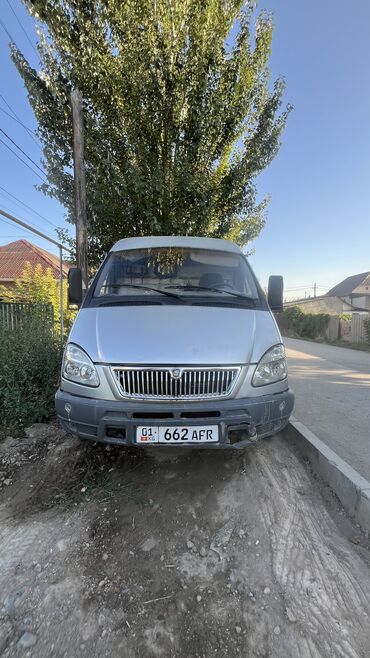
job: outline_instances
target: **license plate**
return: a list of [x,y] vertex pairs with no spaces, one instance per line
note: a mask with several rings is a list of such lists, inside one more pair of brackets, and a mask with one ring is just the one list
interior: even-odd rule
[[137,427],[136,436],[136,442],[142,444],[160,443],[163,444],[175,443],[180,445],[190,443],[214,443],[219,441],[219,428],[217,425],[199,426],[182,426],[141,426]]

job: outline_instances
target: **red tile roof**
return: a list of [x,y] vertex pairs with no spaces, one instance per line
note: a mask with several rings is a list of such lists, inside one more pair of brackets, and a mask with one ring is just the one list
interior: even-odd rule
[[[39,263],[44,270],[51,268],[56,279],[59,277],[59,261],[58,257],[23,239],[0,246],[0,280],[9,281],[21,278],[25,263],[29,261],[34,268]],[[69,266],[63,263],[63,274],[65,278],[68,273]]]

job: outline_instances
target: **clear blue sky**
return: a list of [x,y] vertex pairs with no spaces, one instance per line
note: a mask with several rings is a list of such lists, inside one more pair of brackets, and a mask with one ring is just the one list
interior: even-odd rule
[[[314,283],[327,288],[349,275],[370,269],[370,80],[368,71],[370,59],[370,4],[368,0],[357,0],[356,4],[343,0],[311,0],[305,3],[294,0],[261,0],[259,6],[273,11],[276,25],[271,61],[272,76],[283,75],[287,83],[286,99],[294,105],[279,154],[268,170],[261,175],[257,183],[260,197],[272,193],[266,227],[254,245],[256,252],[250,262],[264,285],[270,273],[281,273],[285,277],[287,297],[310,294]],[[54,225],[64,225],[62,206],[33,189],[40,180],[0,143],[0,185],[42,214]],[[30,128],[35,128],[35,122],[21,81],[9,57],[7,44],[9,40],[0,24],[0,54],[2,69],[0,92],[22,121]],[[40,150],[21,126],[0,111],[0,126],[39,164]],[[32,63],[36,63],[36,56],[5,0],[2,0],[1,17],[10,33]],[[48,234],[53,235],[53,228],[39,217],[20,207],[0,189],[0,205],[38,225]],[[8,0],[33,42],[35,38],[34,23],[18,0]],[[26,233],[0,221],[0,245]],[[10,111],[0,96],[0,109]],[[42,240],[30,238],[47,249]]]
[[350,2],[343,0],[310,0],[306,2],[294,0],[265,0],[259,4],[274,12],[276,26],[271,61],[273,75],[283,74],[287,85],[286,97],[296,108],[290,116],[279,155],[258,181],[260,194],[272,193],[267,225],[255,244],[256,254],[250,261],[261,280],[265,281],[270,273],[281,273],[285,277],[287,296],[289,287],[304,287],[299,291],[292,291],[292,297],[302,293],[316,282],[326,288],[352,274],[370,270],[370,80],[369,73],[370,51],[370,0]]
[[[10,213],[24,219],[51,237],[57,239],[53,226],[66,226],[64,219],[64,208],[56,201],[51,199],[35,189],[35,185],[41,184],[42,180],[22,163],[0,141],[0,207]],[[0,86],[0,127],[42,168],[40,160],[42,154],[40,146],[34,142],[27,131],[4,112],[13,115],[12,109],[19,119],[29,128],[35,130],[37,125],[24,88],[23,82],[10,58],[8,44],[10,40],[0,22],[0,63],[1,67]],[[36,34],[33,20],[19,0],[0,0],[1,4],[0,17],[11,36],[33,66],[38,64],[38,58],[15,17],[15,13],[32,42],[36,44]],[[25,238],[55,254],[59,253],[57,248],[34,235],[14,225],[5,224],[0,216],[0,245],[21,238]],[[4,192],[2,187],[46,218],[48,222],[25,208]],[[0,139],[8,145],[37,172],[41,174],[38,169],[19,152],[0,131]],[[14,12],[10,9],[9,3]],[[11,109],[6,104],[10,105]]]

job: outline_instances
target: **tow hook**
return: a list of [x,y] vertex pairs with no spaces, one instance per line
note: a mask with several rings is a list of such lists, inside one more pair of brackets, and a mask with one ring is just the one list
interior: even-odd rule
[[234,439],[230,437],[234,435],[242,434],[246,435],[251,443],[257,442],[258,438],[257,432],[255,424],[251,421],[250,423],[244,423],[237,425],[229,427],[229,437],[230,443],[234,444],[239,442],[239,439]]
[[259,439],[258,438],[256,427],[254,423],[252,421],[249,426],[248,433],[250,440],[255,442]]

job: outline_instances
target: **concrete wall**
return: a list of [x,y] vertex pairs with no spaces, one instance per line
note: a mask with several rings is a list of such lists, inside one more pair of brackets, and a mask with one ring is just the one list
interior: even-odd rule
[[349,304],[345,302],[338,297],[333,297],[321,296],[319,297],[289,302],[284,305],[285,307],[292,306],[298,306],[304,313],[327,313],[331,315],[336,315],[347,312],[353,309]]
[[357,297],[357,296],[349,298],[345,298],[348,302],[352,303],[352,305],[358,308],[369,310],[370,310],[370,295],[364,295]]
[[326,336],[327,340],[334,340],[341,339],[353,344],[359,344],[367,342],[367,338],[365,328],[365,322],[368,317],[369,319],[369,314],[365,313],[353,313],[350,320],[344,320],[334,316],[330,320]]
[[329,322],[326,332],[325,337],[329,340],[337,340],[339,335],[339,330],[340,320],[338,316],[331,316]]

